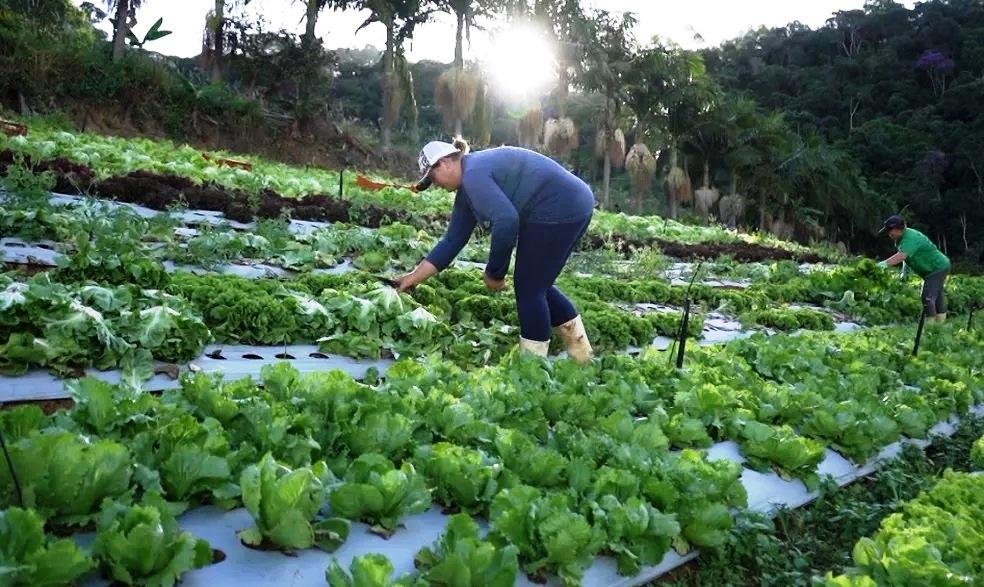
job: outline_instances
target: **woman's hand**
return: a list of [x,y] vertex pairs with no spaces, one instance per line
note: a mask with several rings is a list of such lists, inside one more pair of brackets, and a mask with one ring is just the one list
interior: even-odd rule
[[411,290],[419,284],[415,277],[415,272],[412,272],[399,277],[394,280],[394,287],[401,292],[406,292]]
[[501,279],[496,279],[492,277],[487,274],[483,274],[485,286],[491,291],[496,292],[501,291],[506,288],[506,282],[505,278]]
[[429,261],[424,260],[410,273],[397,278],[395,281],[396,288],[401,292],[406,292],[411,290],[434,275],[438,273],[438,268]]

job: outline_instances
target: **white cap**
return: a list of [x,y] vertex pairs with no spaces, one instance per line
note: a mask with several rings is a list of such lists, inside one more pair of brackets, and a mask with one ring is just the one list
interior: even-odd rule
[[460,150],[452,144],[440,141],[431,141],[424,146],[420,152],[418,159],[418,164],[420,171],[423,175],[417,186],[417,190],[421,191],[428,188],[431,183],[429,176],[430,170],[437,162],[443,158],[460,152]]

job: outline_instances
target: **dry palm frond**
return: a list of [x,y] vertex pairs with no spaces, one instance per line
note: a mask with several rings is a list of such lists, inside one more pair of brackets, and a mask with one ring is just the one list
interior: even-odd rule
[[695,191],[695,207],[699,215],[703,217],[707,217],[714,205],[720,199],[720,191],[710,186],[710,168],[709,163],[705,161],[702,187]]
[[646,191],[652,183],[653,176],[656,170],[657,162],[656,158],[645,144],[641,143],[636,143],[625,157],[625,167],[629,174],[634,188],[637,193]]
[[626,153],[626,143],[624,134],[621,129],[616,129],[612,132],[606,146],[604,134],[604,130],[599,130],[596,136],[595,149],[595,154],[596,160],[601,161],[605,158],[606,147],[607,148],[611,164],[615,168],[620,168],[624,165]]
[[709,215],[711,210],[720,198],[720,192],[715,188],[707,187],[703,187],[695,190],[695,207],[699,215],[705,217]]
[[683,203],[689,203],[692,199],[692,188],[689,176],[680,166],[673,166],[669,171],[666,178],[667,193],[668,197],[673,198],[676,202]]
[[486,87],[482,87],[479,92],[475,109],[472,115],[473,138],[477,146],[487,146],[491,141],[491,137],[494,118],[494,108],[490,93]]
[[443,116],[446,125],[451,128],[456,122],[468,119],[475,109],[480,87],[480,80],[475,74],[455,68],[444,71],[439,77],[435,89],[435,100]]
[[780,217],[773,220],[769,223],[771,233],[779,238],[786,240],[792,239],[794,232],[794,226],[790,223],[786,221],[784,217]]
[[736,228],[739,222],[744,215],[746,203],[743,195],[734,192],[734,194],[720,198],[718,214],[721,222],[730,228]]
[[544,118],[542,109],[538,104],[529,109],[519,122],[519,141],[522,146],[530,147],[534,147],[540,144],[540,133],[544,125]]
[[560,157],[566,157],[579,146],[579,139],[576,126],[571,118],[566,117],[559,119],[550,119],[546,121],[544,132],[544,144],[550,153]]

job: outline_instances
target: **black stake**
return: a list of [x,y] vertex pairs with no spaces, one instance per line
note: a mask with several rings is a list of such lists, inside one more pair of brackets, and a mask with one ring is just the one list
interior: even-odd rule
[[685,353],[686,341],[688,331],[691,303],[689,296],[685,301],[685,306],[681,326],[679,343],[676,366],[679,369],[683,367],[683,362]]
[[339,199],[343,198],[344,194],[344,175],[345,171],[343,168],[339,173]]
[[677,350],[676,368],[682,368],[689,325],[689,318],[691,307],[691,291],[704,261],[700,261],[697,265],[687,289],[684,304],[684,311],[678,336],[679,346]]
[[915,340],[914,345],[912,352],[912,356],[916,356],[918,352],[920,345],[924,327],[926,317],[926,313],[925,308],[921,315],[918,326]]
[[6,460],[15,488],[18,498],[18,502],[22,508],[24,505],[22,490],[17,476],[14,467],[12,460],[8,451],[4,436],[2,430],[0,430],[0,447],[3,450]]

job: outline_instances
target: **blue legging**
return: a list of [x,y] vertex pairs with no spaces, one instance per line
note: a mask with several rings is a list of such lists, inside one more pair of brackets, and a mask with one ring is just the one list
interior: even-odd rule
[[564,324],[577,316],[577,310],[571,301],[553,284],[565,266],[576,245],[586,230],[591,219],[590,215],[584,219],[568,223],[523,223],[520,228],[516,252],[514,287],[522,337],[529,340],[546,341],[550,339],[551,328]]

